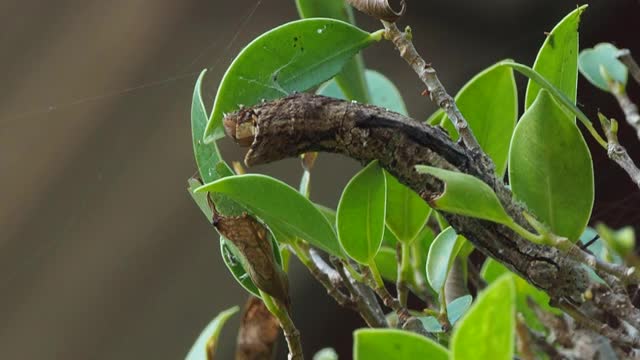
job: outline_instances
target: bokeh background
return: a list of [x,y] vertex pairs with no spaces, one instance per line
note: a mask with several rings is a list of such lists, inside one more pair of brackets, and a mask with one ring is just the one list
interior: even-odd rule
[[[14,0],[0,2],[0,289],[0,359],[182,359],[203,327],[222,309],[245,302],[246,294],[233,280],[220,260],[217,236],[186,193],[186,181],[195,171],[190,140],[189,117],[193,85],[200,69],[210,68],[204,85],[209,107],[223,72],[238,51],[253,38],[276,25],[298,18],[293,0],[110,0],[60,0],[56,1]],[[544,36],[577,2],[552,0],[409,0],[409,11],[400,23],[413,26],[416,46],[437,69],[444,84],[453,94],[478,71],[505,57],[532,64]],[[339,309],[301,267],[295,264],[291,277],[295,320],[302,332],[305,349],[310,354],[325,346],[335,346],[344,359],[350,358],[351,330],[362,323],[348,311]],[[588,48],[601,41],[611,41],[640,55],[640,3],[636,0],[593,0],[581,26],[581,45]],[[597,197],[594,219],[616,226],[638,223],[638,190],[599,148],[592,147],[596,171]],[[406,98],[412,116],[425,119],[435,107],[419,95],[423,87],[389,44],[383,42],[364,51],[368,66],[392,77]],[[315,201],[335,207],[342,187],[359,166],[353,160],[322,154],[313,173],[312,196]],[[614,99],[580,80],[579,101],[590,116],[599,109],[622,119]],[[298,161],[292,160],[254,169],[296,184],[301,171]],[[238,316],[224,330],[219,359],[232,358]],[[622,140],[636,159],[640,159],[639,142],[626,124],[622,125]],[[234,144],[223,140],[222,149],[228,160],[239,160],[243,155]],[[358,13],[359,25],[371,31],[380,25]],[[638,86],[630,85],[631,96],[640,101]]]

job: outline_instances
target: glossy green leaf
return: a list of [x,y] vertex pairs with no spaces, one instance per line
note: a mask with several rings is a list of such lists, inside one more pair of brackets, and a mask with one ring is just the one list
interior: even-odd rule
[[[469,308],[471,304],[473,299],[471,295],[467,295],[457,298],[452,301],[447,306],[447,316],[450,324],[453,325],[460,319]],[[441,325],[435,317],[431,316],[421,317],[419,319],[422,323],[425,328],[428,332],[437,333],[444,332]]]
[[[335,76],[334,80],[349,100],[355,100],[364,103],[369,103],[370,95],[365,77],[365,71],[364,62],[361,55],[357,55],[348,61],[341,72]],[[350,23],[355,25],[355,21],[352,8],[343,0],[296,0],[296,4],[301,18],[330,18]]]
[[245,269],[244,265],[242,264],[243,260],[241,255],[235,246],[228,240],[222,236],[220,236],[220,250],[223,261],[235,280],[246,290],[254,296],[261,298],[261,295],[259,290],[253,282]]
[[393,282],[397,282],[398,263],[395,249],[383,246],[382,246],[377,253],[374,259],[376,265],[382,277],[386,280]]
[[[371,99],[371,104],[397,112],[407,116],[408,113],[403,98],[396,86],[385,76],[373,70],[366,70],[366,78]],[[335,80],[330,80],[317,89],[317,94],[346,100],[349,99],[340,88]]]
[[452,227],[448,227],[437,236],[430,247],[426,263],[426,273],[429,283],[434,290],[440,294],[444,287],[446,279],[457,254],[464,243],[464,238],[458,235]]
[[[220,236],[220,248],[223,261],[236,281],[249,292],[255,296],[260,297],[257,287],[253,283],[243,265],[241,256],[235,247],[231,242]],[[189,180],[189,192],[196,203],[209,222],[213,220],[213,212],[208,202],[206,193],[196,193],[195,190],[203,185],[197,180],[193,178]],[[280,255],[279,251],[274,250],[274,254],[279,264],[281,264]],[[278,249],[275,240],[272,244],[274,249]]]
[[425,226],[417,236],[415,241],[412,245],[414,248],[413,255],[415,258],[415,264],[414,268],[422,272],[422,269],[426,269],[426,263],[430,247],[434,240],[436,236],[429,226]]
[[503,224],[510,224],[514,222],[506,213],[492,189],[487,184],[476,178],[467,174],[442,169],[423,165],[417,165],[416,170],[421,173],[429,174],[439,179],[445,183],[445,187],[443,193],[438,197],[428,203],[434,208],[449,212],[487,220]]
[[377,161],[373,161],[354,176],[346,186],[340,199],[337,211],[337,230],[340,243],[347,254],[359,263],[366,264],[373,260],[380,247],[384,233],[386,205],[385,177]]
[[626,66],[616,58],[618,50],[613,44],[607,43],[600,43],[593,48],[582,50],[578,59],[578,64],[581,74],[595,86],[605,91],[609,91],[608,79],[614,81],[626,86],[628,77],[628,70]]
[[335,231],[336,217],[336,211],[328,207],[318,204],[314,204],[315,206],[323,215],[332,226],[333,227]]
[[288,185],[276,179],[263,175],[253,174],[226,177],[198,188],[195,192],[222,193],[242,205],[253,214],[263,220],[276,234],[280,233],[289,236],[296,236],[333,255],[343,256],[341,249],[331,225],[315,205]]
[[541,88],[549,92],[569,114],[572,114],[578,118],[594,138],[605,148],[607,148],[607,143],[598,133],[593,126],[590,119],[575,105],[575,102],[570,99],[559,89],[537,72],[528,66],[510,61],[504,61],[498,64],[510,67],[519,72],[538,84]]
[[516,127],[510,150],[509,165],[509,176],[512,190],[517,199],[523,202],[533,214],[556,234],[577,241],[586,226],[591,214],[594,198],[594,176],[590,152],[577,126],[566,115],[547,91],[543,90],[536,101],[525,113]]
[[203,360],[212,359],[215,352],[219,335],[223,327],[229,318],[230,318],[239,311],[239,307],[237,305],[218,314],[207,326],[201,333],[189,352],[186,357],[186,360]]
[[392,175],[384,170],[387,186],[387,194],[386,225],[402,243],[408,244],[413,241],[424,226],[430,214],[431,210],[424,200],[412,190],[400,182]]
[[503,360],[512,360],[514,352],[515,322],[515,291],[512,276],[506,275],[493,283],[487,289],[480,293],[475,303],[459,322],[457,327],[454,331],[451,341],[452,359],[457,360],[482,359]]
[[[578,64],[579,36],[578,31],[581,15],[588,5],[584,5],[571,12],[557,24],[555,28],[548,34],[537,56],[533,69],[547,79],[563,93],[575,104],[577,96]],[[541,88],[536,82],[529,81],[527,88],[525,100],[525,110],[529,108],[535,101]]]
[[[498,174],[503,174],[506,170],[510,140],[518,117],[518,97],[513,70],[509,68],[496,64],[484,70],[472,79],[460,90],[455,99],[460,110],[466,119],[481,147],[493,159]],[[445,116],[447,126],[444,126],[449,132],[453,140],[458,140],[458,135],[451,121]]]
[[437,343],[425,337],[411,332],[394,329],[361,329],[354,332],[354,341],[353,360],[374,360],[378,359],[393,360],[418,359],[441,360],[449,360],[449,351]]
[[544,309],[553,313],[560,314],[559,310],[554,308],[549,305],[549,296],[544,292],[536,288],[517,275],[508,270],[506,267],[493,259],[490,258],[485,261],[481,270],[481,276],[490,285],[503,275],[508,273],[513,274],[516,292],[516,308],[517,312],[522,313],[528,326],[536,330],[542,331],[546,330],[538,318],[536,314],[529,305],[527,298],[531,299]]
[[212,113],[205,132],[205,141],[209,142],[224,136],[222,121],[224,113],[236,111],[240,104],[250,107],[263,99],[270,100],[286,96],[296,91],[305,91],[331,78],[341,71],[344,65],[359,51],[380,38],[381,34],[370,34],[342,21],[322,18],[300,20],[288,23],[271,30],[257,38],[241,51],[228,69],[220,84]]
[[389,226],[385,226],[385,228],[383,236],[383,245],[387,246],[391,248],[396,248],[399,241],[397,237],[395,235],[388,227]]
[[192,101],[191,115],[192,137],[195,158],[201,177],[205,183],[216,180],[221,177],[217,172],[216,166],[222,159],[216,143],[205,144],[203,138],[206,125],[208,121],[208,115],[201,96],[201,90],[202,82],[207,70],[203,70],[197,80],[194,91]]

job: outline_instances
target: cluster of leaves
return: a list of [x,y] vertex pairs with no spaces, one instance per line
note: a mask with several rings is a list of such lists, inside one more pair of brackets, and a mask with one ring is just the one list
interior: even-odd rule
[[[258,37],[239,54],[223,77],[211,113],[206,109],[200,92],[204,71],[196,83],[192,106],[193,147],[200,177],[190,180],[190,192],[208,219],[214,217],[208,196],[220,213],[231,216],[247,212],[267,227],[277,265],[286,271],[290,252],[301,257],[300,244],[310,245],[344,261],[357,278],[365,267],[381,287],[384,281],[406,281],[411,290],[434,298],[438,307],[414,313],[439,342],[401,330],[383,329],[364,329],[354,332],[354,359],[399,359],[426,355],[444,359],[496,358],[511,359],[514,353],[515,312],[523,313],[528,325],[539,330],[540,325],[526,303],[529,297],[551,312],[547,296],[490,258],[484,264],[481,274],[490,285],[474,299],[468,294],[446,303],[445,285],[454,261],[466,262],[474,247],[445,222],[424,200],[373,161],[356,174],[344,189],[336,211],[309,200],[309,171],[305,171],[299,190],[269,176],[257,174],[236,174],[223,160],[215,142],[224,136],[223,114],[264,101],[311,89],[322,95],[374,104],[407,115],[407,111],[399,91],[387,77],[365,67],[359,51],[382,39],[382,32],[369,33],[354,26],[351,9],[341,0],[297,0],[297,6],[303,19],[285,24]],[[587,227],[594,202],[594,176],[590,152],[575,122],[576,117],[591,130],[589,119],[576,107],[578,68],[597,86],[608,91],[611,79],[626,84],[626,70],[611,60],[611,45],[601,45],[578,56],[578,26],[585,7],[578,8],[565,17],[546,38],[532,68],[506,59],[485,69],[467,83],[454,97],[482,148],[495,162],[497,175],[507,175],[514,196],[525,205],[537,235],[514,223],[489,186],[472,176],[421,165],[417,170],[439,178],[446,184],[445,191],[430,203],[434,209],[479,218],[506,225],[532,241],[546,242],[550,233],[573,241],[588,240],[595,231]],[[236,280],[254,296],[265,296],[247,273],[250,265],[232,242],[220,236],[221,257]],[[612,262],[630,254],[635,238],[629,230],[617,232],[602,225],[597,230],[605,242],[597,254]],[[203,358],[232,310],[222,313],[203,334],[188,358]],[[524,113],[519,115],[514,69],[529,77],[524,104]],[[443,126],[454,140],[458,137],[455,127],[441,110],[426,119],[429,124]],[[443,322],[453,326],[452,331],[443,326]]]

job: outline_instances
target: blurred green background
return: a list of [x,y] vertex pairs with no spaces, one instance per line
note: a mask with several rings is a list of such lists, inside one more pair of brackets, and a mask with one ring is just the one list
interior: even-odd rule
[[[204,87],[210,107],[220,77],[237,52],[249,41],[270,28],[297,18],[294,0],[170,0],[54,1],[16,0],[0,2],[0,71],[3,77],[0,92],[0,359],[182,359],[199,333],[217,312],[235,304],[243,304],[247,296],[228,274],[220,258],[217,236],[186,193],[186,181],[195,171],[190,141],[189,116],[193,85],[200,69],[209,68]],[[478,71],[506,57],[531,65],[545,34],[577,3],[557,0],[408,0],[408,11],[400,25],[412,25],[416,46],[437,69],[444,84],[453,94]],[[351,312],[339,309],[296,263],[291,276],[294,318],[302,332],[305,350],[310,354],[325,346],[335,346],[345,359],[350,357],[351,329],[362,324]],[[638,15],[640,4],[637,0],[594,1],[583,17],[581,45],[586,48],[607,40],[640,54]],[[597,189],[595,217],[615,227],[638,221],[638,190],[601,150],[593,148]],[[382,42],[364,51],[368,67],[387,73],[405,96],[411,115],[424,120],[435,107],[420,95],[422,86],[390,44]],[[333,155],[321,155],[313,174],[312,199],[334,207],[342,188],[359,165],[353,161]],[[579,101],[590,116],[600,109],[622,120],[614,99],[580,79]],[[250,170],[265,172],[295,185],[301,172],[297,160],[290,160]],[[224,330],[219,359],[232,358],[238,316]],[[636,159],[640,159],[640,150],[633,131],[623,124],[622,140]],[[221,147],[228,160],[240,160],[244,154],[226,139]],[[358,13],[359,26],[376,31],[380,25]],[[630,85],[631,97],[640,102],[638,86]]]

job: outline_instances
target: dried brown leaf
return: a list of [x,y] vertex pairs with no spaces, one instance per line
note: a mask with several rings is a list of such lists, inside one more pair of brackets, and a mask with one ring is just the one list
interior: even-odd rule
[[238,335],[235,360],[273,360],[279,332],[278,320],[271,314],[260,299],[255,297],[251,296],[245,306]]
[[[389,3],[389,0],[347,0],[348,3],[360,11],[368,15],[381,20],[392,22],[398,21],[396,20],[403,15],[406,9],[406,4],[405,0],[399,0],[391,1],[396,5],[392,7]],[[394,8],[398,8],[399,6],[401,10],[394,10]]]
[[272,243],[269,238],[267,228],[256,220],[246,214],[237,217],[223,216],[219,214],[214,214],[213,224],[223,236],[232,242],[243,256],[246,264],[245,269],[253,282],[260,289],[289,307],[288,281],[286,275],[281,269],[277,263],[273,252]]

